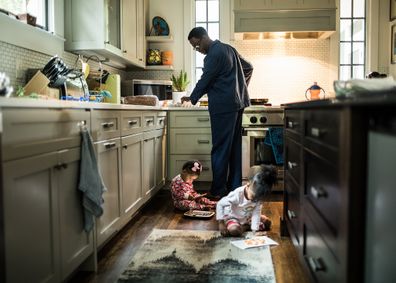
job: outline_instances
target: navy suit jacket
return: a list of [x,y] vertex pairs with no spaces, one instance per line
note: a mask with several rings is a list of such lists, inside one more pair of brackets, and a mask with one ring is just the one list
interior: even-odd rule
[[253,66],[241,57],[239,53],[231,46],[215,39],[210,46],[204,61],[203,73],[190,96],[192,104],[196,104],[203,95],[207,93],[208,95],[209,113],[214,114],[238,111],[250,105],[250,101],[247,88],[249,82],[253,71]]

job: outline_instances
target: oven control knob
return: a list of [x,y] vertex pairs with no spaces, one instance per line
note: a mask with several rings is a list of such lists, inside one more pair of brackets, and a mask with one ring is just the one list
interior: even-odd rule
[[260,123],[264,123],[263,124],[267,122],[267,118],[264,116],[263,115],[260,119]]
[[257,123],[257,117],[253,116],[251,117],[250,118],[250,122],[253,123]]

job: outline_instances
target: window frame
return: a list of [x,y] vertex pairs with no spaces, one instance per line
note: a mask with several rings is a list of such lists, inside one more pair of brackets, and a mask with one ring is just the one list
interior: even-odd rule
[[64,34],[64,0],[47,0],[47,31],[27,24],[1,13],[0,14],[0,32],[2,35],[2,41],[12,45],[42,53],[50,55],[61,54],[64,50],[64,45],[65,39],[63,38]]
[[[363,77],[366,72],[367,68],[367,48],[368,50],[367,41],[367,8],[368,4],[366,0],[364,2],[365,5],[364,10],[364,17],[355,17],[353,13],[354,9],[355,0],[351,0],[351,17],[339,17],[340,22],[341,24],[341,20],[347,20],[351,22],[351,31],[350,40],[339,40],[339,46],[340,50],[339,59],[339,68],[338,75],[341,80],[341,67],[350,67],[350,74],[351,74],[350,78],[357,78],[353,76],[353,68],[356,66],[363,66]],[[364,47],[363,57],[363,64],[354,64],[353,57],[354,43],[363,43]],[[364,20],[364,36],[363,40],[353,40],[354,30],[354,20]],[[351,49],[350,56],[350,64],[341,63],[341,43],[350,43]],[[341,8],[341,3],[340,6]],[[341,31],[341,26],[340,29]]]

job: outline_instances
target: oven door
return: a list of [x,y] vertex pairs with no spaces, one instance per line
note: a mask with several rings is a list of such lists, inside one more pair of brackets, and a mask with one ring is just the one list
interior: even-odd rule
[[244,128],[242,139],[242,175],[243,179],[247,179],[250,167],[254,165],[267,164],[275,164],[275,159],[272,150],[271,146],[265,144],[265,138],[268,128]]

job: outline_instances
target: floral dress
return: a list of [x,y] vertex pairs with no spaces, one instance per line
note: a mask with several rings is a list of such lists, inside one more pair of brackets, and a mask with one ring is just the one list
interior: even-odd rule
[[186,211],[191,209],[200,210],[207,210],[216,207],[216,202],[204,197],[200,198],[197,200],[190,200],[191,196],[195,198],[200,195],[193,189],[193,184],[184,181],[179,174],[175,177],[173,179],[170,186],[171,190],[172,197],[175,207],[181,210]]

